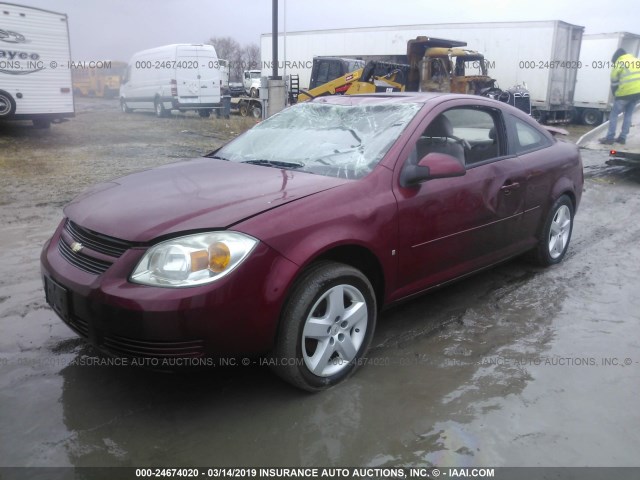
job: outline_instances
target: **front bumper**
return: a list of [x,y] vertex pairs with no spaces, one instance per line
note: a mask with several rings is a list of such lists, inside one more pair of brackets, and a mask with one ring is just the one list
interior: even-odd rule
[[249,257],[232,273],[208,285],[188,288],[165,288],[140,285],[128,282],[129,275],[146,250],[144,246],[129,248],[102,273],[90,273],[73,264],[61,254],[60,242],[68,243],[64,219],[51,239],[45,244],[41,256],[41,265],[48,302],[67,325],[98,348],[111,354],[138,357],[189,357],[260,354],[272,348],[285,293],[296,275],[298,267],[263,243],[259,243]]

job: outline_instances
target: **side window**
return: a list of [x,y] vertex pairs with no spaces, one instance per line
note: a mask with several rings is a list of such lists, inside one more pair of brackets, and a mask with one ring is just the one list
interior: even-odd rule
[[319,63],[318,72],[316,80],[316,85],[319,86],[327,82],[328,81],[329,73],[329,69],[330,63],[326,61],[323,61]]
[[513,119],[514,132],[515,130],[514,139],[515,153],[519,154],[545,147],[550,145],[550,141],[536,129],[514,117],[510,117]]
[[329,68],[328,77],[327,81],[331,81],[342,76],[347,73],[342,71],[343,66],[340,62],[334,61],[329,64]]
[[477,108],[455,108],[443,112],[430,123],[422,134],[416,145],[416,155],[418,160],[422,158],[429,153],[436,152],[449,154],[459,159],[467,168],[476,164],[504,155],[504,142],[500,142],[496,120],[500,114],[489,109]]

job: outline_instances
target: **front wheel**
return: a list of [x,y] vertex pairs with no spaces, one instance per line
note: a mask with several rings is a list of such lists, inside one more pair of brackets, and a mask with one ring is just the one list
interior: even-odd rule
[[536,263],[542,266],[550,266],[561,262],[565,256],[568,248],[572,232],[574,213],[574,208],[571,200],[568,196],[564,195],[557,199],[549,211],[539,243],[534,252],[534,259]]
[[531,115],[539,124],[543,125],[546,123],[548,116],[546,111],[543,111],[535,108],[531,110]]
[[124,113],[131,113],[132,111],[132,109],[128,107],[126,102],[123,97],[120,101],[121,111]]
[[272,367],[280,377],[297,387],[312,392],[326,389],[344,380],[357,369],[367,351],[375,329],[377,310],[374,291],[368,279],[358,270],[348,265],[332,262],[320,262],[310,267],[295,284],[282,314],[280,329],[273,355]]

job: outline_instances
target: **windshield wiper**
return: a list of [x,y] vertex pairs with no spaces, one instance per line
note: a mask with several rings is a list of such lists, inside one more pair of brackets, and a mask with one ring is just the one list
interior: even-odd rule
[[302,162],[291,162],[271,160],[262,160],[256,159],[258,160],[247,160],[240,163],[244,163],[256,165],[260,165],[278,168],[290,169],[294,169],[301,168],[305,166]]
[[209,155],[205,155],[205,157],[214,159],[218,159],[226,161],[229,161],[229,159],[221,156],[208,154]]

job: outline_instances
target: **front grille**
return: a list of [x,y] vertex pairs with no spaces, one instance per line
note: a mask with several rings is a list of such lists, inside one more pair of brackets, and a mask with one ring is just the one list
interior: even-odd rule
[[202,340],[198,340],[177,342],[160,342],[144,341],[110,335],[103,338],[103,346],[111,352],[127,356],[142,357],[177,358],[189,358],[202,357],[204,348]]
[[514,94],[514,106],[519,109],[525,113],[530,114],[531,112],[530,102],[530,98],[528,94]]
[[86,272],[98,275],[105,272],[113,263],[91,257],[81,252],[74,252],[68,244],[61,238],[58,243],[58,248],[59,252],[69,263]]
[[68,324],[74,329],[84,338],[89,338],[89,328],[87,322],[80,318],[76,316],[72,316]]
[[95,251],[118,259],[124,252],[135,245],[134,243],[103,235],[81,227],[68,219],[65,225],[65,230],[74,240]]

